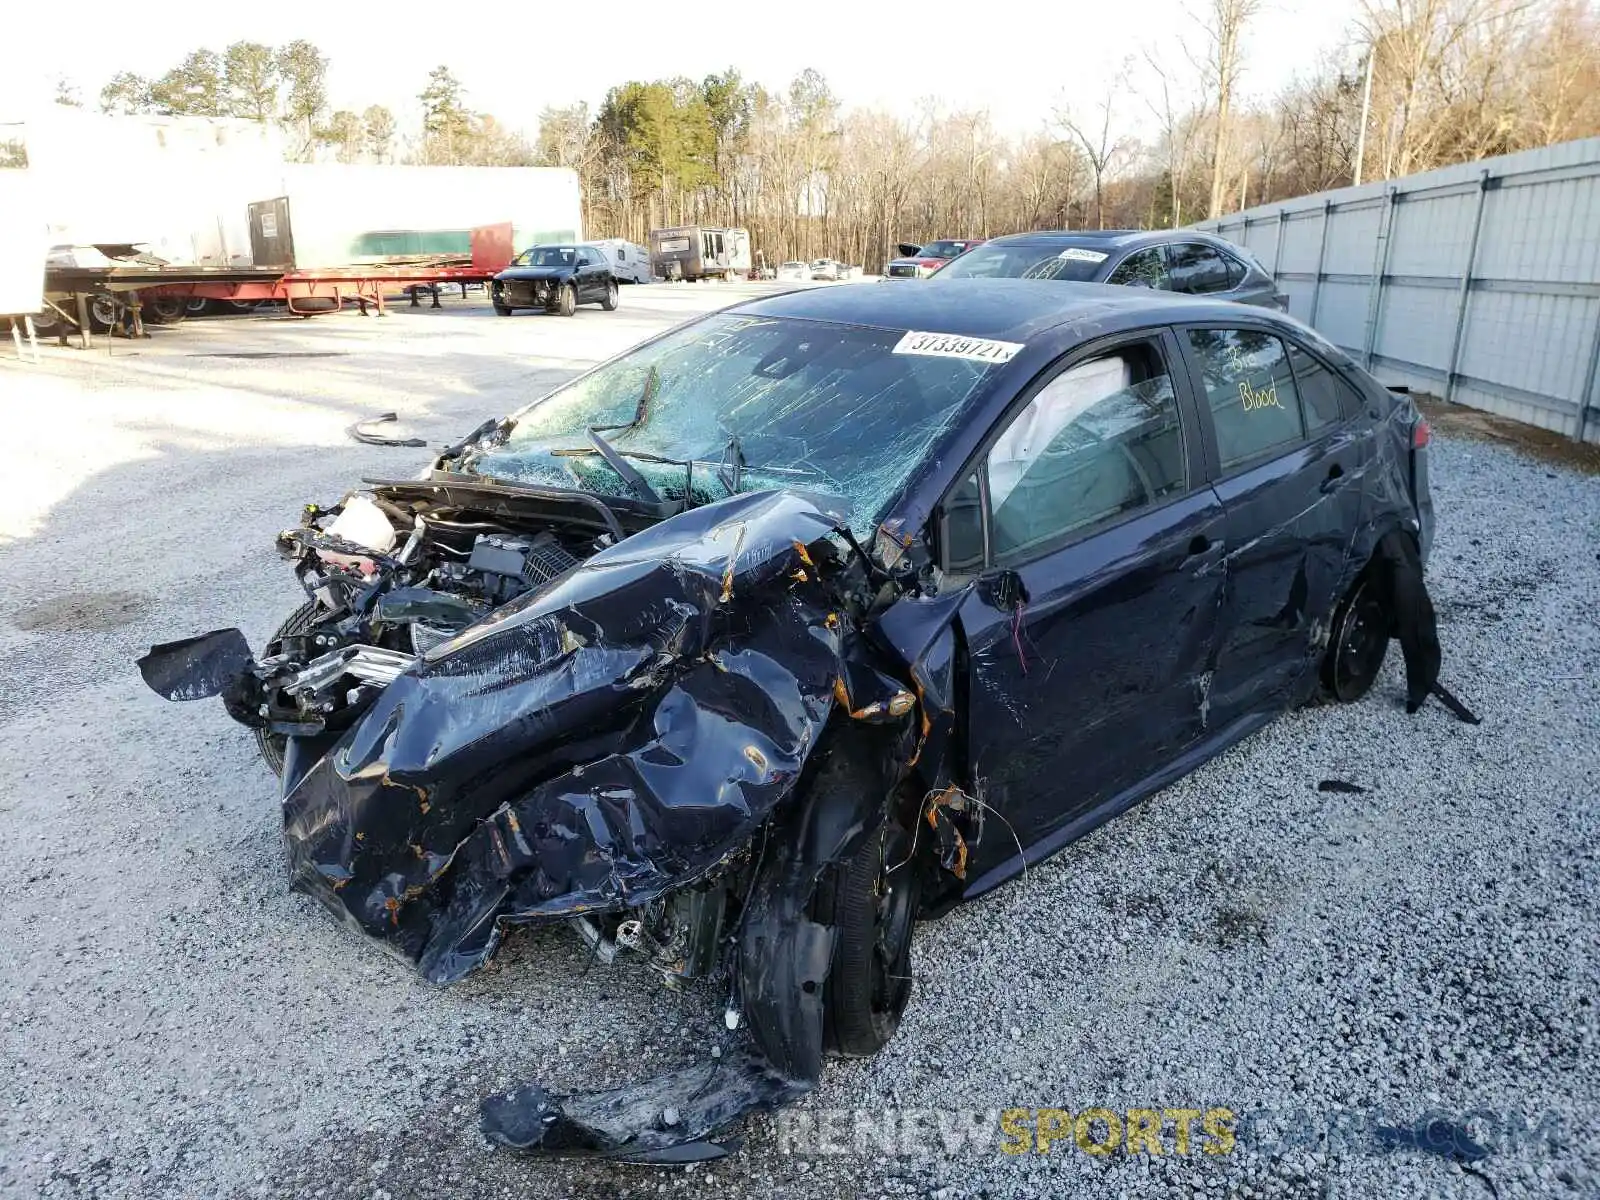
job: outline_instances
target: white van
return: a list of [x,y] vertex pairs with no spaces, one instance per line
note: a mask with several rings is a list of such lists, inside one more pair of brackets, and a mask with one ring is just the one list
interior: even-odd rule
[[582,243],[602,250],[613,273],[619,282],[648,283],[652,279],[649,249],[617,237]]

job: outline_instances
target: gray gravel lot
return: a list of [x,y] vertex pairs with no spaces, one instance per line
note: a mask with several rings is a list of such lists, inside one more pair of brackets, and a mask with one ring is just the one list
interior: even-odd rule
[[[888,1196],[1491,1196],[1600,1196],[1600,1060],[1595,1013],[1600,957],[1600,480],[1479,442],[1436,439],[1433,471],[1441,525],[1430,571],[1446,652],[1445,678],[1485,719],[1473,729],[1434,706],[1406,717],[1397,654],[1364,704],[1297,711],[997,894],[921,929],[914,1000],[899,1036],[877,1060],[833,1064],[799,1119],[828,1124],[931,1109],[996,1130],[992,1109],[1222,1107],[1259,1118],[1230,1154],[1147,1154],[1094,1156],[1063,1142],[1045,1155],[907,1137],[893,1152],[789,1142],[796,1118],[751,1120],[741,1154],[691,1171],[525,1162],[487,1148],[475,1130],[478,1097],[530,1077],[560,1088],[620,1082],[712,1051],[722,994],[708,985],[676,997],[624,968],[589,967],[568,933],[521,934],[475,979],[435,990],[285,889],[272,784],[246,733],[213,704],[173,707],[144,690],[132,662],[149,643],[238,622],[257,645],[299,597],[271,542],[307,500],[332,501],[364,474],[415,474],[427,452],[358,446],[342,433],[354,418],[390,409],[435,444],[679,318],[757,288],[630,288],[619,313],[495,320],[481,299],[390,318],[212,319],[86,353],[48,348],[41,368],[0,360],[12,476],[0,508],[0,1063],[0,1196],[65,1197]],[[1416,1150],[1375,1151],[1358,1123],[1467,1112],[1492,1154],[1471,1171]],[[1325,778],[1359,784],[1360,794],[1318,791]]]

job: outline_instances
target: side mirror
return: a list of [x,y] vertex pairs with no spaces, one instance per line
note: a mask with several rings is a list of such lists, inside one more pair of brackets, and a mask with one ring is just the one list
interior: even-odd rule
[[1019,574],[1013,570],[1002,569],[984,575],[979,579],[977,587],[978,593],[985,603],[1004,612],[1011,612],[1028,602],[1027,588]]

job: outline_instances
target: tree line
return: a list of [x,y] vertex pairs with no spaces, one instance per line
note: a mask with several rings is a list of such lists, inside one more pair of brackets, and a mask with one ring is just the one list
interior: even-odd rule
[[278,122],[290,135],[293,156],[355,162],[565,166],[580,174],[587,231],[642,241],[652,227],[693,223],[746,226],[768,261],[830,257],[876,269],[900,242],[1054,228],[1175,226],[1261,203],[1600,133],[1600,12],[1590,0],[1362,0],[1348,33],[1312,73],[1269,97],[1250,96],[1246,45],[1264,0],[1197,0],[1179,52],[1128,56],[1097,97],[1050,113],[1032,132],[1007,134],[983,111],[950,111],[931,101],[910,114],[844,106],[820,73],[808,69],[778,92],[746,80],[734,68],[702,78],[630,81],[611,88],[594,112],[585,101],[543,110],[533,140],[469,106],[464,88],[446,65],[433,70],[420,93],[422,124],[404,133],[384,106],[328,111],[325,56],[305,40],[275,48],[248,42],[193,52],[158,79],[119,73],[99,93],[105,111],[190,113]]
[[582,175],[587,225],[634,237],[661,223],[705,223],[746,225],[770,259],[832,257],[876,269],[900,241],[995,235],[1034,228],[1173,227],[1274,200],[1600,134],[1600,10],[1589,0],[1364,0],[1343,43],[1331,49],[1318,69],[1267,98],[1246,97],[1248,36],[1263,0],[1202,0],[1179,53],[1127,57],[1098,97],[1054,112],[1034,132],[1007,136],[981,111],[947,111],[930,102],[912,116],[842,106],[819,74],[807,70],[779,95],[741,80],[737,72],[614,87],[594,115],[582,104],[545,110],[539,123],[538,162],[574,167]]

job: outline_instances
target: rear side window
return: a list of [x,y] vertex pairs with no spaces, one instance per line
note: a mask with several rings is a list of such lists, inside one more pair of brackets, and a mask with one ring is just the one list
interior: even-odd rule
[[1172,290],[1189,294],[1205,294],[1227,290],[1230,286],[1228,268],[1221,254],[1210,246],[1196,243],[1182,243],[1167,247],[1167,259],[1172,280]]
[[1291,343],[1288,347],[1289,360],[1303,407],[1308,433],[1314,434],[1321,430],[1338,424],[1360,413],[1363,407],[1363,399],[1352,386],[1309,354]]
[[1236,288],[1242,283],[1249,272],[1248,266],[1237,258],[1225,254],[1222,255],[1227,271],[1228,284],[1230,288]]
[[1111,284],[1146,287],[1158,290],[1172,290],[1172,282],[1165,263],[1164,247],[1153,247],[1135,253],[1121,263],[1107,280]]
[[1214,425],[1221,464],[1224,470],[1281,448],[1288,448],[1304,440],[1306,432],[1297,391],[1283,343],[1271,334],[1251,329],[1192,329],[1185,332],[1197,357]]
[[1172,379],[1155,343],[1138,343],[1065,370],[1050,380],[1006,426],[987,457],[993,562],[1001,564],[1025,561],[1065,535],[1132,512],[1188,490],[1187,463]]

